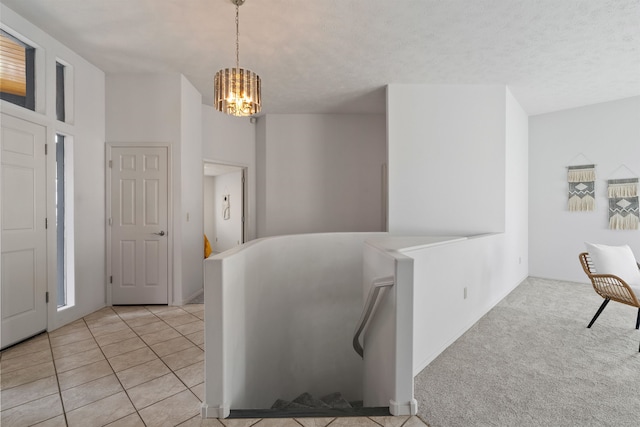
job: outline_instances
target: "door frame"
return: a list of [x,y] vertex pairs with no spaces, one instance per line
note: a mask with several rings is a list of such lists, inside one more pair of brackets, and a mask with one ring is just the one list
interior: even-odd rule
[[[212,164],[224,166],[230,166],[238,168],[241,171],[242,187],[242,243],[243,244],[249,241],[250,228],[249,225],[249,187],[248,176],[249,166],[245,164],[225,161],[214,160],[205,158],[202,162],[203,172],[203,179],[204,177],[204,168],[206,164]],[[203,201],[203,214],[204,212],[204,200]],[[204,199],[204,193],[202,198]]]
[[172,168],[173,164],[172,159],[172,144],[168,143],[146,143],[142,142],[130,143],[122,143],[106,142],[105,162],[106,178],[106,192],[105,196],[106,200],[105,225],[106,245],[106,269],[105,284],[106,300],[107,306],[112,306],[112,285],[109,279],[112,274],[111,239],[111,228],[109,222],[111,215],[111,196],[112,192],[111,179],[112,170],[109,166],[109,163],[112,159],[112,152],[113,148],[166,148],[167,152],[167,222],[168,220],[167,228],[168,232],[167,239],[167,283],[168,293],[167,297],[168,305],[172,305],[174,291],[173,270],[174,229],[173,216],[173,191]]

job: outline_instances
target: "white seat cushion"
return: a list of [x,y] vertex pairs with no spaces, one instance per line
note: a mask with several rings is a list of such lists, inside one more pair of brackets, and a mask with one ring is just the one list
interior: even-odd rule
[[628,245],[618,246],[610,246],[585,242],[589,254],[592,260],[597,274],[610,274],[618,276],[626,282],[634,291],[638,296],[640,293],[640,273],[633,253],[631,249]]

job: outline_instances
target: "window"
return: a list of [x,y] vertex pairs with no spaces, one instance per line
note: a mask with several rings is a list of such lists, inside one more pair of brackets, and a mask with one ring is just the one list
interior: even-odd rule
[[66,306],[65,265],[65,202],[64,151],[64,136],[57,134],[56,137],[56,219],[57,263],[57,295],[58,293],[57,303],[58,307]]
[[35,75],[34,71],[35,59],[35,48],[24,43],[4,31],[0,30],[0,98],[4,100],[31,110],[35,110]]
[[56,210],[56,236],[57,258],[56,262],[57,278],[57,308],[61,309],[75,305],[74,255],[73,212],[73,192],[72,155],[73,151],[72,138],[56,133],[56,192],[55,196]]
[[65,65],[64,65],[56,61],[56,116],[57,120],[64,122],[65,120]]

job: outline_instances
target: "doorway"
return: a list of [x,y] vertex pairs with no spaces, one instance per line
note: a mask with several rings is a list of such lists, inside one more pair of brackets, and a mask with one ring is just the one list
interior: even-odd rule
[[246,168],[243,167],[209,162],[204,162],[203,200],[204,216],[204,232],[214,254],[220,253],[242,244],[246,241],[245,235],[246,231],[245,222],[245,202]]

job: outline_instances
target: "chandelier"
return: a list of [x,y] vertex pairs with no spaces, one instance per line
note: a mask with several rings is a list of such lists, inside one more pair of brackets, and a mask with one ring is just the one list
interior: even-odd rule
[[261,110],[261,79],[256,73],[239,67],[239,6],[243,5],[246,0],[230,0],[236,7],[236,64],[235,68],[226,68],[221,70],[216,73],[214,81],[214,105],[217,110],[230,115],[242,117],[259,113]]

